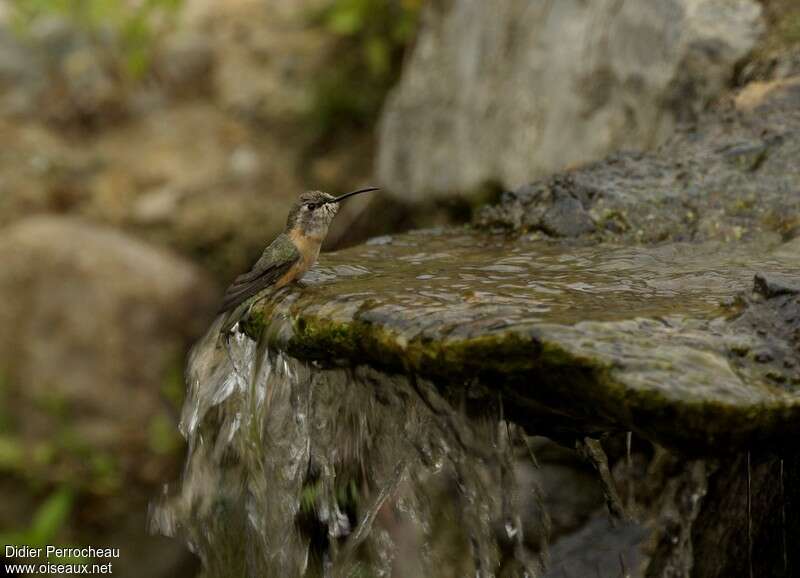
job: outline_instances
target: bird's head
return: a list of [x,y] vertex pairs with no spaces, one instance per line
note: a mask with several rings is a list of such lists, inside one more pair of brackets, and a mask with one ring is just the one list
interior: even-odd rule
[[337,197],[321,191],[309,191],[302,194],[292,208],[289,214],[286,228],[287,232],[295,231],[303,235],[321,240],[326,236],[329,227],[339,208],[340,204],[344,199],[357,194],[378,190],[375,186],[348,193]]

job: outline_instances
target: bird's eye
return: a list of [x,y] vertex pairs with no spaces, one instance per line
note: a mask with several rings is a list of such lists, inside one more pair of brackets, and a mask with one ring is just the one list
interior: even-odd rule
[[307,206],[308,210],[313,211],[317,208],[317,205],[314,203],[308,203]]

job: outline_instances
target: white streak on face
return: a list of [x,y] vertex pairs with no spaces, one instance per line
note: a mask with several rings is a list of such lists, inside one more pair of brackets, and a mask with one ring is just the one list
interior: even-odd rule
[[304,206],[301,219],[303,224],[303,229],[306,234],[313,237],[322,239],[326,236],[330,225],[338,211],[339,207],[337,203],[327,203],[316,206],[313,211],[308,208],[308,206]]

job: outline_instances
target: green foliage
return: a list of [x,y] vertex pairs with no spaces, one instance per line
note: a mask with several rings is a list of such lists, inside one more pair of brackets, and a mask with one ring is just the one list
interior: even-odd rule
[[72,492],[67,488],[61,488],[50,495],[34,514],[31,524],[27,531],[29,543],[39,545],[47,544],[52,541],[68,520],[72,509],[73,499]]
[[[17,30],[25,34],[38,20],[52,16],[64,18],[78,30],[86,34],[94,41],[110,52],[112,57],[120,66],[121,71],[133,79],[138,79],[148,71],[158,37],[173,21],[184,0],[145,0],[135,4],[127,0],[11,0],[12,14]],[[110,45],[103,44],[105,39],[110,39]]]
[[[56,538],[69,521],[73,506],[74,498],[73,492],[67,487],[61,487],[50,494],[34,514],[30,524],[27,528],[15,532],[0,534],[0,543],[10,545],[38,547],[56,544]],[[76,563],[84,560],[71,558],[59,560],[64,563]]]
[[422,0],[333,0],[320,17],[320,23],[325,29],[339,38],[339,45],[328,71],[320,76],[316,89],[314,112],[315,125],[321,138],[329,137],[341,129],[364,127],[372,124],[380,110],[387,92],[398,79],[405,50],[414,37]]

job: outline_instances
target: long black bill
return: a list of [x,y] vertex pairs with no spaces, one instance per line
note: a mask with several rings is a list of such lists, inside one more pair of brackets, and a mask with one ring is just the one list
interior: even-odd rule
[[380,187],[369,187],[367,188],[361,189],[344,194],[328,202],[331,203],[338,203],[347,198],[356,195],[372,191],[380,190]]

